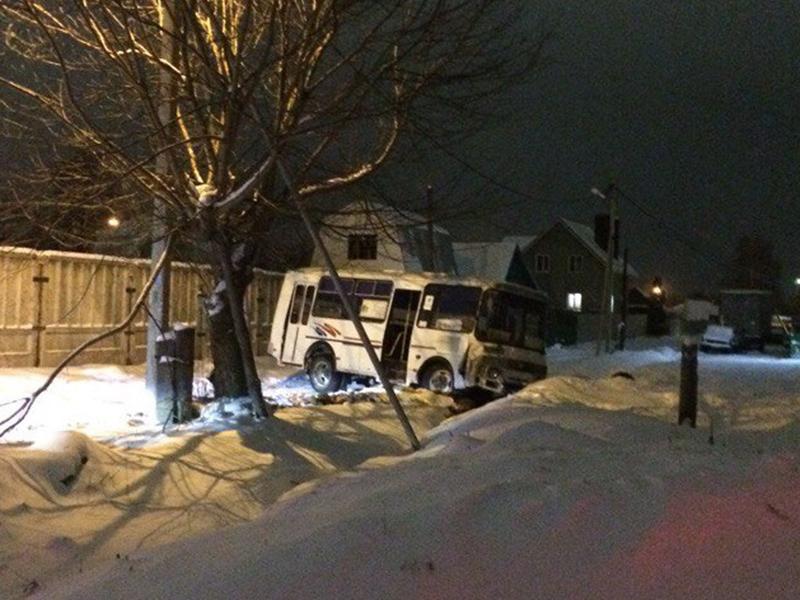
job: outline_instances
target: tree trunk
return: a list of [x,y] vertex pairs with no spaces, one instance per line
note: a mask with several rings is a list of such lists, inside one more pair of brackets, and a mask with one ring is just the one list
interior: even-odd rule
[[251,400],[254,414],[260,417],[268,417],[268,411],[263,399],[260,380],[258,376],[244,311],[244,294],[253,277],[251,265],[244,245],[238,245],[232,252],[228,245],[217,242],[214,246],[214,255],[220,267],[220,277],[214,290],[205,303],[209,318],[212,356],[214,363],[214,371],[211,378],[216,398],[247,397]]
[[224,281],[220,279],[212,292],[204,302],[209,322],[210,346],[214,368],[210,378],[214,388],[215,398],[235,398],[247,396],[247,383],[242,359],[238,344],[235,337],[233,319]]

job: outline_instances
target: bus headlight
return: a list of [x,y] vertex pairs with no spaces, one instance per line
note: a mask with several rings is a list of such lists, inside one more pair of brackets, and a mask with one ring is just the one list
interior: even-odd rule
[[487,368],[484,378],[486,387],[498,391],[502,391],[504,387],[502,372],[496,367],[491,367]]

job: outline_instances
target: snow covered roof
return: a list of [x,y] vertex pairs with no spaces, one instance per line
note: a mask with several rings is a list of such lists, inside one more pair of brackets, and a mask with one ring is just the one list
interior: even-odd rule
[[473,276],[492,280],[501,281],[506,279],[515,251],[519,245],[513,242],[504,241],[498,242],[484,242],[454,243],[453,247],[459,275],[464,276]]
[[[561,218],[560,223],[573,233],[578,240],[604,264],[607,262],[607,250],[600,247],[595,240],[595,236],[593,228],[585,224]],[[617,273],[622,273],[624,268],[624,263],[622,259],[614,259],[614,271]],[[639,277],[638,273],[632,265],[628,264],[628,274],[633,277]]]
[[502,239],[502,243],[511,243],[515,244],[523,251],[531,244],[536,240],[536,236],[525,236],[519,235],[517,236],[507,236]]

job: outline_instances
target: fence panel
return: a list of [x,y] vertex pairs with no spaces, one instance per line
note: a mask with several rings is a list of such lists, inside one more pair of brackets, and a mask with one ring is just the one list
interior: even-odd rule
[[21,251],[13,254],[0,253],[0,320],[0,364],[11,366],[30,366],[35,364],[38,354],[36,344],[40,332],[35,327],[42,300],[36,293],[36,286],[34,279],[39,273],[41,269],[32,251]]
[[[130,311],[149,274],[149,261],[96,255],[0,247],[0,366],[53,366],[85,340],[121,322]],[[211,270],[206,266],[174,262],[171,277],[171,321],[196,327],[197,357],[208,357],[207,320],[202,309],[202,299],[212,283]],[[283,274],[258,270],[246,298],[246,310],[251,323],[255,354],[265,354],[278,290],[283,278]],[[96,363],[133,364],[145,360],[147,314],[142,310],[126,331],[110,337],[89,349],[75,363]]]

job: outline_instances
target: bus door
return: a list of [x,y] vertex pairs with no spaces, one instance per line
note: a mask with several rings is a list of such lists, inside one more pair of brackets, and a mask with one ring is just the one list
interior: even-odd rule
[[285,327],[280,359],[282,363],[295,364],[301,364],[303,359],[307,344],[303,331],[308,323],[315,290],[315,286],[309,286],[302,284],[296,284],[294,289],[290,308]]
[[382,362],[388,371],[389,377],[395,379],[405,379],[410,343],[421,292],[414,290],[396,289],[391,305],[382,344]]

